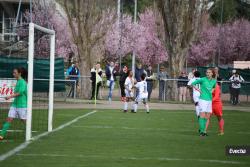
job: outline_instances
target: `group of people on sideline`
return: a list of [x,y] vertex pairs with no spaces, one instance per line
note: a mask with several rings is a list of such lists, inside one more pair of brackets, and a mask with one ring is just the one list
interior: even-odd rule
[[[94,68],[91,69],[91,75],[90,79],[92,84],[92,87],[91,100],[95,98],[95,96],[98,100],[99,96],[99,89],[101,85],[103,80],[104,72],[105,72],[106,79],[106,83],[105,84],[108,88],[108,95],[107,99],[111,102],[112,100],[113,92],[117,79],[118,75],[119,77],[119,84],[121,96],[121,100],[124,100],[126,96],[125,89],[125,83],[126,79],[129,75],[129,71],[130,71],[126,65],[122,67],[121,71],[118,62],[114,63],[113,61],[110,61],[106,66],[104,71],[100,68],[100,63],[97,63]],[[145,79],[147,82],[148,100],[150,100],[151,95],[153,88],[153,82],[155,79],[153,71],[151,66],[148,66],[148,68],[146,71],[143,67],[142,69],[142,64],[138,63],[135,70],[135,74],[133,74],[136,82],[140,82],[142,74],[146,74]],[[136,94],[140,93],[138,92],[138,90]]]
[[[120,88],[121,99],[123,100],[125,96],[124,88],[124,84],[129,71],[128,66],[125,65],[120,69],[119,63],[113,61],[109,61],[104,70],[101,69],[101,64],[96,62],[95,66],[91,69],[90,75],[91,88],[91,95],[90,99],[100,98],[99,93],[100,88],[103,84],[103,76],[106,75],[106,82],[105,84],[108,89],[108,94],[107,98],[111,103],[113,96],[113,91],[117,82]],[[146,75],[147,88],[148,96],[148,101],[152,100],[152,95],[157,79],[159,89],[158,100],[161,101],[165,100],[167,98],[167,94],[169,87],[168,85],[169,81],[168,82],[169,77],[164,66],[160,67],[158,72],[154,72],[152,67],[150,64],[145,70],[140,62],[136,66],[134,76],[136,82],[141,82],[141,75],[144,74]],[[191,72],[187,74],[186,71],[181,71],[177,79],[178,97],[180,102],[186,103],[188,96],[192,98],[193,94],[193,90],[188,86],[188,82],[194,78],[196,73],[197,69],[193,68]],[[232,74],[229,80],[227,80],[229,83],[230,101],[233,105],[237,105],[240,101],[239,100],[241,85],[244,81],[243,77],[235,70],[232,70]],[[75,89],[79,86],[80,73],[79,66],[77,62],[71,65],[68,69],[66,73],[67,79],[75,81],[76,85],[72,84],[69,92],[67,97],[75,97]],[[221,79],[221,82],[227,82],[220,78],[219,73],[219,68],[215,67],[214,69],[215,77]],[[136,96],[138,93],[137,89]],[[119,78],[119,81],[116,79]]]

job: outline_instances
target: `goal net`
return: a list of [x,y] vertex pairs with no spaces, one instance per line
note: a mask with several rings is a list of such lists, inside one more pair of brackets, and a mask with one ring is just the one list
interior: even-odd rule
[[[24,33],[17,37],[20,38],[11,41],[6,45],[7,51],[0,54],[0,62],[1,66],[0,73],[0,126],[0,136],[5,127],[8,125],[6,132],[5,139],[7,141],[21,141],[25,140],[28,141],[38,135],[47,131],[52,131],[53,120],[54,86],[57,85],[57,89],[65,90],[63,80],[58,80],[56,84],[54,80],[55,71],[59,71],[55,68],[55,31],[53,30],[42,27],[33,23],[29,23],[28,27],[24,28]],[[17,69],[15,68],[27,70],[27,74],[26,86],[27,90],[26,95],[27,99],[26,119],[20,119],[20,113],[16,112],[15,118],[9,125],[7,124],[10,110],[18,99],[13,98],[8,100],[4,98],[14,94],[16,87],[17,81],[13,76],[13,69]],[[64,78],[63,70],[64,69],[60,69],[62,79]],[[62,68],[64,62],[60,60],[56,60],[57,62],[60,61]]]

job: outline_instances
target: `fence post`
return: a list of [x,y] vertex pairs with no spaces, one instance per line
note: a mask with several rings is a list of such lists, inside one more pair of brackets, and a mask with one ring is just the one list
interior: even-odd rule
[[76,91],[77,85],[76,87],[77,81],[75,79],[74,84],[74,99],[76,99]]
[[166,82],[168,81],[164,80],[164,86],[163,99],[165,103],[166,99],[166,93],[165,95],[166,87]]

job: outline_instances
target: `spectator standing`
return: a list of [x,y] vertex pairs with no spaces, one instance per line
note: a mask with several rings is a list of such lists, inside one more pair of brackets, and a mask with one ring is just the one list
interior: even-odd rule
[[[214,68],[215,78],[216,79],[220,77],[219,74],[219,69],[220,68],[216,67]],[[221,80],[220,78],[219,81]]]
[[198,70],[195,68],[193,68],[191,72],[189,72],[188,76],[188,80],[190,80],[194,78],[194,72]]
[[105,75],[106,73],[107,81],[107,85],[109,89],[108,99],[111,103],[112,99],[112,95],[113,91],[115,85],[116,77],[117,76],[119,71],[116,71],[114,62],[112,60],[107,67],[106,65]]
[[159,99],[161,102],[164,98],[164,94],[165,95],[167,90],[167,86],[166,81],[163,80],[168,78],[167,72],[166,74],[165,69],[163,66],[160,68],[160,70],[157,76],[157,77],[159,81]]
[[98,98],[99,90],[100,87],[102,82],[102,70],[100,66],[100,63],[96,63],[95,68],[94,66],[91,70],[91,78],[90,78],[92,85],[92,91],[90,100],[92,100],[96,98]]
[[119,75],[120,69],[121,71],[120,66],[118,62],[115,62],[115,66],[114,67],[115,71],[117,71],[117,75]]
[[120,77],[119,82],[121,94],[121,101],[125,102],[126,100],[125,87],[125,83],[126,79],[128,76],[128,70],[127,66],[124,66],[121,72],[120,73]]
[[244,80],[240,74],[239,76],[239,73],[235,70],[232,71],[233,73],[229,80],[231,81],[231,93],[232,99],[231,103],[234,105],[237,105],[239,102],[239,96],[241,87],[241,83],[245,82],[244,81]]
[[147,76],[146,80],[147,84],[148,97],[148,101],[150,101],[151,97],[152,89],[153,89],[154,75],[152,68],[151,64],[150,66],[149,64],[147,71],[146,69]]
[[76,91],[75,88],[77,88],[79,82],[80,74],[79,66],[78,62],[74,63],[68,68],[68,69],[66,73],[67,78],[70,80],[76,81],[74,83],[70,83],[71,87],[70,91],[68,95],[69,98],[71,96],[73,99],[75,96]]
[[[141,76],[144,72],[146,75],[146,72],[143,68],[141,63],[137,63],[137,65],[135,69],[135,75],[134,73],[135,79],[135,83],[138,82],[142,81],[141,80]],[[136,88],[136,98],[138,96],[139,92],[138,88],[137,90]]]
[[188,81],[188,77],[184,71],[182,71],[180,76],[178,78],[178,83],[177,81],[179,92],[179,100],[180,102],[184,102],[184,103],[186,102],[187,86]]
[[141,80],[141,76],[144,72],[146,75],[146,71],[142,68],[142,64],[140,63],[138,63],[135,70],[135,76],[136,82],[140,82]]

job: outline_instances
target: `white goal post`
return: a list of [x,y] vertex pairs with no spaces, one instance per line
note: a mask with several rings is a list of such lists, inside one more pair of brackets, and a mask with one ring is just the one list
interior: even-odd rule
[[49,35],[50,37],[50,69],[49,80],[50,78],[49,85],[49,99],[48,120],[48,131],[52,131],[53,118],[53,114],[54,90],[54,77],[55,47],[55,31],[40,26],[33,23],[29,23],[29,28],[28,57],[28,83],[27,87],[28,91],[27,102],[27,110],[26,131],[26,141],[27,141],[31,140],[32,134],[32,115],[33,87],[33,79],[34,56],[34,35],[35,29],[36,29]]

